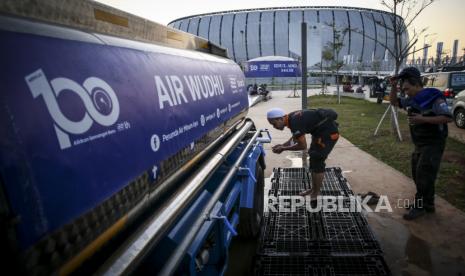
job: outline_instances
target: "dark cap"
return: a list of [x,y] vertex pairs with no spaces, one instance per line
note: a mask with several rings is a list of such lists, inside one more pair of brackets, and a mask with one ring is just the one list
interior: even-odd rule
[[406,67],[408,68],[404,68],[395,78],[403,80],[409,78],[415,78],[419,79],[421,78],[421,74],[419,70],[417,68],[413,67]]

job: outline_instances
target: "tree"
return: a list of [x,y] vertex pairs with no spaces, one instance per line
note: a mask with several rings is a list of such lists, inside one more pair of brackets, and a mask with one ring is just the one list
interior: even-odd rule
[[326,75],[323,71],[323,69],[326,71],[331,68],[330,67],[328,64],[332,61],[334,57],[333,55],[333,51],[326,46],[325,46],[322,52],[320,66],[320,70],[322,77],[322,81],[321,79],[322,85],[322,93],[323,95],[326,91],[327,93],[326,87],[327,83],[326,79]]
[[[390,20],[375,20],[374,23],[378,26],[389,30],[387,40],[390,41],[394,41],[393,45],[388,45],[382,41],[364,33],[358,29],[353,30],[374,41],[385,48],[395,62],[395,68],[394,73],[398,74],[402,65],[403,65],[409,56],[417,52],[424,50],[424,44],[417,48],[414,47],[419,40],[427,30],[427,28],[423,28],[419,30],[413,27],[413,23],[420,14],[429,6],[438,0],[381,0],[381,4],[390,11],[390,15],[385,16]],[[366,18],[363,20],[373,20],[370,18]],[[412,31],[409,33],[408,29]]]
[[[380,22],[376,21],[375,23],[391,31],[394,41],[393,47],[389,47],[389,45],[384,45],[378,41],[378,42],[385,47],[395,61],[395,69],[394,73],[398,74],[403,63],[404,64],[408,56],[424,49],[423,45],[417,49],[414,48],[419,39],[427,30],[427,28],[416,30],[412,25],[416,18],[429,6],[437,0],[422,0],[420,4],[420,0],[382,0],[381,4],[387,8],[391,13],[389,25],[385,22]],[[412,31],[409,35],[408,30],[410,27]]]
[[339,56],[340,52],[344,46],[344,40],[346,35],[349,31],[349,28],[339,29],[332,25],[333,31],[333,42],[328,42],[323,51],[322,56],[323,59],[330,61],[330,65],[329,69],[336,74],[336,81],[338,98],[338,102],[340,105],[340,89],[338,77],[339,70],[343,67],[344,63],[339,60]]
[[[389,53],[394,60],[395,64],[394,74],[396,75],[400,72],[400,67],[404,64],[408,56],[424,49],[423,45],[417,49],[414,48],[419,39],[427,30],[427,27],[419,30],[413,27],[413,23],[418,16],[429,6],[437,0],[381,0],[381,4],[388,9],[392,13],[387,17],[391,20],[383,21],[375,21],[375,24],[384,28],[390,31],[387,40],[394,40],[394,45],[387,45],[378,40],[366,35],[364,36],[375,41],[384,47]],[[392,108],[390,106],[387,108],[392,110],[391,115],[391,124],[393,132],[397,132],[399,140],[402,141],[402,137],[397,122],[397,108]],[[409,27],[413,32],[408,32]],[[382,118],[378,126],[382,123]]]
[[363,61],[360,57],[357,61],[356,66],[358,78],[360,82],[359,85],[365,84],[365,81],[363,80],[361,80],[361,71],[365,70],[364,69],[364,66]]
[[377,76],[381,68],[381,62],[378,60],[374,60],[371,65],[372,70],[376,72],[376,74]]
[[322,52],[322,60],[326,62],[325,63],[326,67],[330,67],[326,65],[334,59],[333,51],[329,46],[325,46]]

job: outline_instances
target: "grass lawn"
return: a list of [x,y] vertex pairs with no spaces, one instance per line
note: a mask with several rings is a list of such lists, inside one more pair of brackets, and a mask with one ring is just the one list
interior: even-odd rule
[[[311,108],[324,107],[331,108],[337,111],[339,115],[338,118],[340,133],[353,144],[408,176],[411,177],[410,155],[414,148],[410,135],[405,113],[399,113],[399,121],[401,131],[404,141],[399,143],[395,135],[391,133],[390,116],[386,117],[380,129],[377,137],[373,136],[374,131],[380,119],[387,107],[385,104],[381,105],[363,100],[346,97],[342,97],[341,104],[337,104],[337,96],[314,96],[307,99]],[[458,142],[454,139],[448,138],[446,147],[441,164],[440,170],[436,184],[436,193],[461,210],[465,211],[465,144]]]

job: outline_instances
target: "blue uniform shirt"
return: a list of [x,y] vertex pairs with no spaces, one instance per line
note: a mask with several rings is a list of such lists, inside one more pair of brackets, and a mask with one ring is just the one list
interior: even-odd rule
[[453,118],[450,112],[446,101],[444,97],[440,91],[436,89],[432,88],[426,88],[421,91],[413,98],[399,98],[399,106],[403,108],[409,107],[409,106],[416,110],[421,114],[426,115],[425,113],[434,113],[428,115],[442,115],[447,116]]
[[[439,98],[434,101],[434,102],[431,108],[431,111],[436,115],[442,115],[453,118],[452,117],[449,108],[446,101],[443,99]],[[399,101],[399,106],[404,109],[409,106],[417,110],[421,110],[421,107],[410,98],[400,98]]]
[[[444,97],[439,90],[432,88],[425,88],[412,98],[399,98],[399,107],[404,108],[411,107],[413,112],[425,116],[437,116],[444,115],[442,116],[452,117]],[[439,125],[424,123],[426,124],[410,125],[412,139],[415,144],[430,144],[445,139],[448,133],[447,124],[439,124]]]

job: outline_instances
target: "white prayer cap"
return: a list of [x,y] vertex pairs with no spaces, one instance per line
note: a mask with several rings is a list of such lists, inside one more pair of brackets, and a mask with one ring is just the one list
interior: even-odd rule
[[271,108],[267,113],[267,118],[269,119],[273,119],[283,117],[285,116],[285,113],[283,109],[279,108]]

